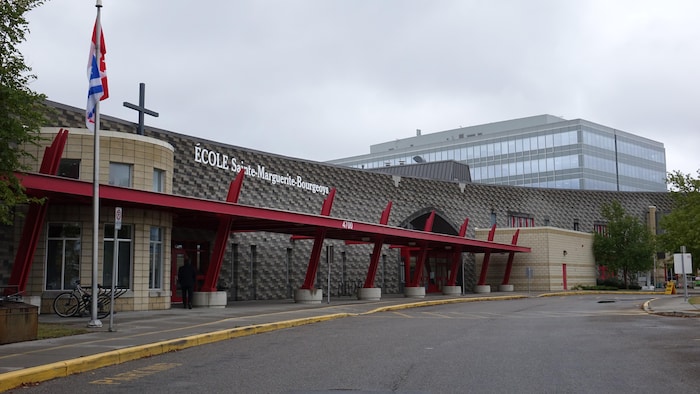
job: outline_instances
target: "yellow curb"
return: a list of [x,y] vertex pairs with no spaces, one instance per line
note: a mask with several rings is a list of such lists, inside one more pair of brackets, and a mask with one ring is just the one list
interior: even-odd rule
[[568,291],[564,292],[544,293],[537,296],[540,297],[566,296],[581,295],[585,295],[604,294],[613,295],[617,294],[632,295],[664,295],[660,292],[642,291],[627,291],[623,290],[619,291],[590,291],[586,290],[584,291]]
[[36,383],[97,369],[107,366],[120,364],[129,361],[184,349],[205,344],[267,332],[346,317],[354,315],[347,313],[336,313],[322,316],[298,319],[240,327],[164,341],[105,352],[93,355],[53,363],[0,374],[0,392],[15,388],[25,384]]
[[380,312],[400,310],[412,308],[431,306],[437,305],[458,303],[482,301],[490,301],[507,300],[529,298],[524,295],[514,295],[512,296],[503,296],[481,297],[459,298],[444,299],[440,300],[422,301],[412,303],[381,307],[362,313],[361,315],[371,314]]

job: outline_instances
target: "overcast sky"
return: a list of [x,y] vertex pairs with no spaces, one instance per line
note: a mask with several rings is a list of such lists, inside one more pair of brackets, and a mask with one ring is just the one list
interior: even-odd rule
[[[138,103],[139,82],[146,83],[146,106],[160,114],[158,118],[146,116],[146,125],[277,154],[319,161],[369,153],[369,145],[412,136],[421,128],[422,134],[545,113],[570,119],[580,118],[659,141],[665,145],[668,171],[678,170],[695,175],[700,167],[700,21],[700,2],[689,0],[642,1],[638,0],[593,1],[529,0],[206,0],[103,0],[102,22],[106,43],[110,98],[101,103],[101,113],[137,122],[137,112],[124,107],[122,102]],[[38,78],[30,88],[60,103],[84,108],[87,94],[86,66],[91,33],[96,14],[95,0],[52,0],[27,14],[31,32],[21,50]]]

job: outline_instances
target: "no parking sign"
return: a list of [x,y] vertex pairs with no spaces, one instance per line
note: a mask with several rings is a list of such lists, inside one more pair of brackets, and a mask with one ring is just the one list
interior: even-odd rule
[[[122,208],[120,207],[116,207],[115,210],[115,230],[119,230],[121,229],[122,221]],[[115,237],[116,239],[116,234]]]

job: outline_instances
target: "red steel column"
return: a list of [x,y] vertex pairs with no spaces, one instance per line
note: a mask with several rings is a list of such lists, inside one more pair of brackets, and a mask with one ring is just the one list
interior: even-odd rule
[[[482,267],[479,280],[477,284],[479,286],[485,285],[485,283],[490,257],[490,250],[484,253],[484,258],[482,263]],[[495,236],[496,224],[494,224],[488,234],[488,242],[492,242]]]
[[[504,275],[503,281],[502,285],[508,285],[509,280],[511,273],[514,257],[515,253],[510,251],[509,255]],[[517,229],[513,236],[511,244],[513,245],[517,245],[518,238],[520,229]]]
[[[205,292],[214,292],[217,290],[216,286],[223,261],[224,256],[233,218],[229,216],[220,218],[217,234],[212,252],[212,256],[204,280],[204,282],[200,291]],[[235,179],[230,185],[226,201],[230,203],[237,203],[240,193],[245,173],[245,169],[241,169]]]
[[[419,287],[419,283],[422,276],[426,258],[428,250],[426,245],[421,245],[419,255],[416,262],[416,268],[410,282],[410,287]],[[431,232],[434,221],[435,211],[431,211],[431,213],[426,222],[424,229],[425,232]]]
[[[378,236],[375,238],[375,242],[372,255],[365,282],[364,283],[363,288],[373,288],[379,261],[381,249],[383,245],[384,236]],[[389,222],[388,221],[392,205],[390,200],[387,205],[380,218],[380,224],[385,225]]]
[[[316,276],[319,264],[322,247],[325,237],[326,230],[320,228],[316,230],[314,242],[304,282],[301,289],[312,289]],[[321,212],[321,215],[329,217],[336,191],[334,187],[330,192],[328,197],[324,201]]]
[[[458,268],[461,262],[462,252],[461,248],[457,247],[453,254],[452,264],[450,274],[447,283],[448,286],[455,286],[457,277]],[[469,218],[466,218],[459,230],[459,237],[465,237],[467,230],[468,226]]]
[[[22,235],[19,242],[13,265],[12,270],[8,283],[9,287],[5,289],[5,294],[12,294],[15,292],[24,292],[26,287],[38,241],[41,233],[48,208],[48,198],[41,204],[31,203],[25,219]],[[56,175],[59,167],[60,161],[68,136],[68,130],[64,129],[60,129],[51,145],[45,149],[39,172],[43,174]]]

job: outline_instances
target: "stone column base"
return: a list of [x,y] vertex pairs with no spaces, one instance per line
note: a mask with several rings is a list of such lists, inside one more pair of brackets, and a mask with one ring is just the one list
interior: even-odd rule
[[510,284],[506,285],[502,284],[500,286],[499,284],[498,291],[501,292],[513,292],[514,290],[514,286]]
[[323,293],[322,289],[296,289],[294,293],[294,299],[296,303],[305,304],[320,304],[323,299]]
[[476,286],[475,287],[474,292],[479,294],[484,293],[489,293],[491,292],[491,288],[490,285],[478,285]]
[[366,300],[377,301],[381,299],[381,288],[358,288],[357,296],[358,300]]
[[227,292],[223,291],[218,291],[214,292],[193,292],[192,306],[196,307],[221,308],[225,308],[227,304]]
[[444,296],[445,295],[461,295],[461,286],[443,286],[442,291]]
[[405,287],[404,290],[405,297],[410,298],[425,298],[426,293],[425,291],[425,287]]

